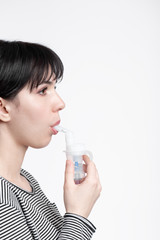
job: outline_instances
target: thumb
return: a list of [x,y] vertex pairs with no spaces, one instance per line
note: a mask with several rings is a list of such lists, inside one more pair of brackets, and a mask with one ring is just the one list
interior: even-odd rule
[[74,165],[72,161],[70,160],[66,160],[65,176],[65,184],[69,185],[74,184]]

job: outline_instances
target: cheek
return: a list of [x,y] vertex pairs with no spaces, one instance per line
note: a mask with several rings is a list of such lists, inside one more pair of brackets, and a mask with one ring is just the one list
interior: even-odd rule
[[22,118],[24,121],[25,122],[31,123],[32,124],[36,124],[40,123],[45,122],[48,116],[47,117],[48,113],[48,112],[45,106],[46,105],[42,105],[33,103],[29,105],[31,106],[29,107],[30,106],[26,106],[24,107],[22,112],[21,113]]
[[40,134],[41,136],[41,132],[40,130],[46,129],[49,123],[48,120],[48,115],[49,111],[43,106],[32,104],[32,106],[29,104],[22,107],[12,116],[12,130],[14,127],[14,132],[20,132],[27,136],[30,133],[34,135]]
[[48,99],[44,99],[36,98],[34,94],[33,96],[24,91],[23,90],[19,96],[19,100],[20,104],[19,107],[12,108],[10,125],[10,129],[13,136],[18,143],[22,145],[29,146],[36,148],[40,148],[46,146],[50,142],[51,138],[52,135],[50,130],[49,127],[52,122],[53,121],[50,121],[51,114],[51,110],[49,105],[47,104],[49,103]]
[[20,115],[15,118],[13,123],[12,132],[15,138],[19,144],[29,147],[28,146],[35,148],[42,148],[48,145],[51,140],[52,135],[50,131],[46,116],[40,111],[36,111],[35,113],[30,113],[29,111],[27,115]]

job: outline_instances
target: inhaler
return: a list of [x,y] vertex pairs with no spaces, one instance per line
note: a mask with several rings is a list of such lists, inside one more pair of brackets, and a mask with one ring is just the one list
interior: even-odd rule
[[80,143],[76,143],[74,137],[73,133],[71,131],[64,128],[58,125],[58,126],[53,127],[58,131],[62,131],[61,132],[65,133],[66,151],[65,151],[67,159],[70,160],[72,160],[74,164],[74,180],[76,184],[78,184],[82,181],[85,176],[85,173],[83,169],[83,155],[86,155],[92,160],[93,157],[91,152],[87,150],[86,151],[85,145]]

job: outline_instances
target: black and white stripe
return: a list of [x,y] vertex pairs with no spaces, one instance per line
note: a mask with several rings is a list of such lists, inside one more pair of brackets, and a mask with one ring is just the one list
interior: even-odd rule
[[5,178],[0,177],[0,240],[51,240],[55,239],[60,240],[89,240],[92,236],[95,231],[94,225],[87,219],[82,217],[75,214],[66,213],[63,218],[60,214],[55,204],[50,202],[42,191],[37,181],[26,171],[22,169],[21,173],[30,183],[32,187],[32,193],[28,192],[9,182]]

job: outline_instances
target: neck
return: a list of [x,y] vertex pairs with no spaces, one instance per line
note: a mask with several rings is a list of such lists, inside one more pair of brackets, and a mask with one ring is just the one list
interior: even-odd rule
[[12,181],[15,179],[21,178],[20,177],[20,172],[23,161],[27,147],[25,146],[19,145],[13,138],[9,132],[3,131],[3,129],[1,129],[0,136],[0,175],[8,180]]

